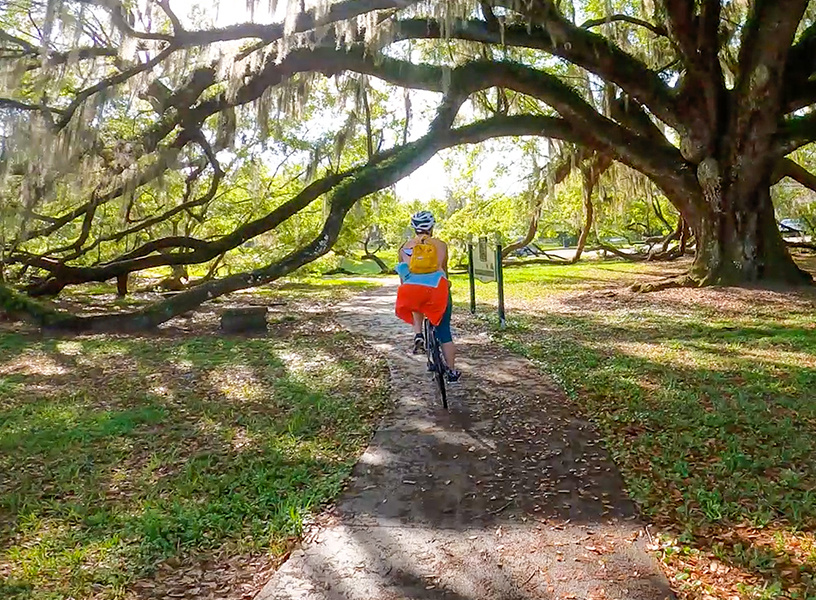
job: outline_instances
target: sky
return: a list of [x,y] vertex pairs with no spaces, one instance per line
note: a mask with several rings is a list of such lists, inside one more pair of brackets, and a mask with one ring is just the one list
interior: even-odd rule
[[[408,202],[415,200],[425,201],[435,198],[444,197],[446,185],[453,175],[446,171],[443,151],[395,185],[398,199]],[[250,12],[246,8],[246,0],[170,0],[170,5],[185,26],[190,28],[195,24],[190,17],[195,12],[204,11],[216,26],[227,26],[251,20]],[[415,137],[422,135],[427,128],[430,119],[421,119],[420,114],[432,114],[433,107],[440,96],[436,94],[425,92],[412,93],[413,119],[410,136]],[[501,162],[513,162],[506,156],[489,155],[484,157],[479,169],[474,176],[473,184],[483,195],[491,192],[490,180],[495,180]],[[279,22],[285,18],[286,0],[279,0],[275,15],[269,12],[270,1],[259,0],[253,20],[260,23]],[[495,191],[506,193],[520,192],[524,186],[523,178],[525,173],[516,172],[511,168],[507,174],[498,178],[495,182]],[[397,104],[402,104],[401,98]]]

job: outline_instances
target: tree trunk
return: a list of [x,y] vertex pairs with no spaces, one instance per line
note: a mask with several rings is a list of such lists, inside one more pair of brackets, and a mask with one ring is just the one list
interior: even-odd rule
[[575,254],[571,260],[573,264],[579,261],[584,251],[589,234],[592,228],[594,217],[594,207],[592,201],[592,196],[596,181],[593,177],[591,172],[582,168],[583,178],[583,182],[585,222],[579,237]]
[[678,251],[678,255],[681,257],[685,255],[689,239],[689,235],[690,233],[688,224],[685,219],[681,215],[680,220],[681,233],[680,237]]
[[122,298],[126,297],[128,293],[128,274],[123,274],[118,276],[117,277],[117,297]]
[[389,273],[391,271],[385,262],[373,253],[365,253],[361,258],[361,260],[370,260],[375,262],[379,268],[381,274]]
[[[534,240],[538,230],[544,200],[550,192],[552,187],[564,181],[570,174],[574,165],[581,163],[590,152],[585,149],[580,149],[558,157],[557,161],[551,161],[546,168],[548,172],[544,175],[547,185],[539,188],[535,193],[535,200],[532,209],[527,231],[524,236],[503,248],[501,257],[506,258],[516,251],[527,246]],[[592,160],[600,160],[596,158]]]
[[754,190],[723,189],[721,194],[722,202],[721,210],[711,208],[691,223],[697,242],[696,257],[690,276],[697,285],[786,284],[798,285],[812,282],[812,276],[798,267],[790,255],[777,227],[770,192],[770,184],[766,182]]
[[[541,203],[539,201],[534,209],[528,225],[527,231],[523,237],[510,244],[502,250],[502,258],[506,258],[516,251],[529,245],[534,239],[537,233],[540,217]],[[543,198],[544,194],[543,192],[540,198]]]
[[591,232],[594,220],[594,207],[592,201],[592,197],[595,188],[602,174],[611,165],[612,161],[609,156],[597,154],[588,165],[582,165],[581,170],[583,182],[585,222],[578,240],[576,252],[571,261],[573,264],[579,261],[584,251],[589,234]]

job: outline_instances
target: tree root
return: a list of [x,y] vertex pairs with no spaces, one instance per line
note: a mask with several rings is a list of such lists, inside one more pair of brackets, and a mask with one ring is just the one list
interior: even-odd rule
[[648,259],[648,254],[642,253],[635,253],[633,254],[624,252],[613,246],[606,244],[599,244],[599,249],[611,254],[622,259],[634,262],[640,262]]
[[662,279],[654,282],[634,283],[630,288],[633,292],[646,293],[655,292],[670,289],[693,287],[701,287],[706,284],[699,279],[690,274],[683,274],[683,275]]

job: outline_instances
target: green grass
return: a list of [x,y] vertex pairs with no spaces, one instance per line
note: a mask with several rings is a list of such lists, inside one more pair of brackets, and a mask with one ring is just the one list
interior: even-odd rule
[[[648,295],[630,294],[624,284],[655,273],[653,267],[615,263],[608,265],[551,266],[506,270],[506,284],[511,328],[496,336],[509,348],[528,357],[559,380],[583,410],[597,423],[634,499],[648,518],[676,536],[663,555],[691,597],[705,590],[717,597],[732,598],[702,577],[691,577],[715,558],[732,567],[731,576],[740,578],[743,598],[816,598],[816,351],[816,331],[813,318],[816,295],[725,290],[671,291]],[[495,285],[478,287],[477,296],[486,303],[493,301]],[[456,301],[464,308],[468,288],[460,283],[456,287]],[[616,297],[597,293],[595,288],[617,286]],[[485,306],[481,318],[496,322]]]
[[[308,515],[336,497],[387,402],[385,367],[344,333],[316,325],[308,335],[277,333],[264,338],[221,338],[209,334],[180,338],[85,337],[74,339],[47,339],[0,333],[0,597],[26,599],[79,598],[122,598],[133,581],[150,576],[159,563],[173,557],[235,555],[262,552],[281,554],[299,534]],[[303,297],[322,294],[321,289],[301,290]]]

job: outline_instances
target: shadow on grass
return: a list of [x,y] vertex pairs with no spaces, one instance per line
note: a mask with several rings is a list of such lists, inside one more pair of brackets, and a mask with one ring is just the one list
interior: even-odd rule
[[[745,318],[730,324],[728,311],[721,311],[717,324],[703,318],[676,318],[638,308],[610,313],[602,311],[546,315],[521,320],[524,326],[501,336],[507,346],[530,357],[555,375],[602,428],[607,444],[625,477],[629,492],[649,518],[679,534],[680,564],[686,565],[716,557],[741,572],[753,598],[773,598],[784,590],[792,598],[813,598],[816,593],[816,462],[816,404],[812,401],[816,380],[816,342],[810,323],[786,324],[784,312],[745,326]],[[804,543],[790,544],[791,536],[801,536]]]
[[315,334],[306,339],[188,337],[184,339],[107,337],[60,339],[4,335],[0,340],[0,571],[9,572],[4,597],[44,598],[50,593],[85,597],[93,588],[114,596],[136,578],[147,575],[164,558],[219,551],[284,551],[288,540],[299,535],[307,514],[337,495],[385,402],[385,371],[372,357],[358,355],[342,334]]

